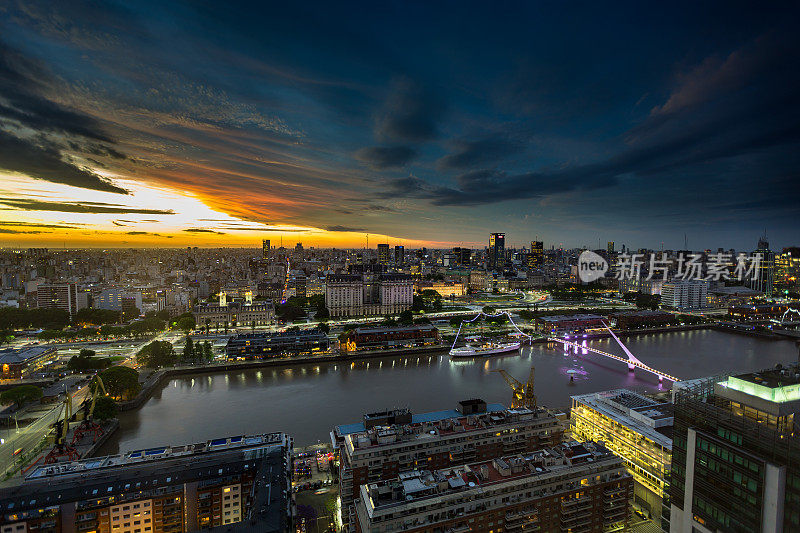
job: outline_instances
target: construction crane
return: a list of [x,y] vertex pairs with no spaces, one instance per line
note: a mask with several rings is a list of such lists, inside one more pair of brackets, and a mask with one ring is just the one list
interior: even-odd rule
[[76,429],[71,443],[74,445],[81,442],[85,435],[91,434],[93,444],[105,433],[103,427],[95,422],[93,418],[96,403],[101,391],[103,398],[108,395],[103,382],[98,374],[88,386],[93,387],[91,401],[84,402],[83,407],[83,412],[84,416],[82,422]]
[[65,398],[63,402],[63,417],[60,416],[54,425],[55,431],[55,441],[54,446],[44,459],[44,464],[50,464],[58,462],[61,458],[66,457],[68,461],[76,460],[81,456],[71,443],[67,443],[67,437],[69,426],[69,422],[73,415],[72,408],[72,398],[68,391],[65,391]]
[[511,408],[527,408],[535,411],[537,407],[536,397],[534,391],[534,374],[535,370],[532,366],[527,383],[523,383],[518,380],[502,369],[494,370],[494,372],[499,372],[511,388],[513,392]]

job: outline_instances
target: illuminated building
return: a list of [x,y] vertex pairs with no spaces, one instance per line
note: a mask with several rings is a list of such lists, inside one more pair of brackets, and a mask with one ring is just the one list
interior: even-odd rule
[[573,315],[553,315],[538,317],[535,318],[536,328],[540,331],[547,334],[570,333],[583,332],[588,329],[604,327],[605,318],[601,316],[593,314],[577,314]]
[[523,408],[507,409],[501,404],[487,404],[481,400],[460,401],[458,409],[412,415],[407,409],[365,415],[362,423],[336,426],[330,436],[340,455],[340,493],[344,523],[352,529],[355,525],[353,504],[360,494],[362,485],[369,482],[393,479],[401,473],[421,468],[438,469],[515,454],[526,453],[557,444],[561,441],[562,429],[558,420],[544,409],[531,410]]
[[359,499],[356,504],[356,531],[360,533],[379,533],[400,531],[416,533],[436,531],[486,533],[501,531],[508,533],[539,531],[601,532],[626,528],[632,482],[620,459],[600,444],[571,442],[529,453],[517,454],[469,463],[460,467],[435,470],[426,468],[399,475],[391,479],[372,482],[361,486]]
[[252,333],[235,335],[229,338],[225,348],[226,357],[230,360],[248,359],[261,359],[279,356],[285,354],[311,354],[325,352],[329,350],[329,340],[327,335],[318,329],[309,329],[311,330],[287,331],[275,333]]
[[671,531],[677,533],[725,531],[750,531],[781,532],[800,531],[800,437],[797,433],[795,415],[800,409],[800,366],[794,364],[785,368],[779,365],[772,369],[734,376],[677,383],[672,394],[675,408],[672,473],[670,484]]
[[[283,433],[261,435],[224,438],[183,446],[170,446],[130,452],[124,454],[35,467],[19,486],[0,489],[0,529],[3,533],[32,532],[182,533],[221,527],[233,527],[250,515],[249,523],[255,532],[282,533],[292,529],[293,505],[290,493],[292,439]],[[260,510],[256,513],[249,513],[254,506]]]
[[411,308],[413,301],[413,277],[403,274],[383,274],[366,271],[360,274],[332,274],[327,276],[325,283],[325,303],[331,317],[358,316],[378,316],[398,314]]
[[673,280],[663,284],[661,292],[661,298],[660,302],[662,306],[674,309],[697,309],[706,307],[708,290],[709,285],[707,281],[701,280]]
[[404,246],[400,245],[396,245],[394,249],[394,258],[395,266],[401,267],[405,264],[404,255]]
[[240,301],[226,302],[222,304],[202,304],[194,307],[192,313],[198,327],[210,326],[218,329],[226,324],[232,327],[253,325],[260,326],[272,324],[275,316],[274,307],[272,300],[260,301],[249,304]]
[[470,264],[471,260],[471,254],[472,250],[468,248],[462,247],[453,247],[453,262],[455,266],[466,266]]
[[783,294],[790,292],[796,292],[800,283],[800,248],[796,247],[784,248],[782,252],[775,257],[775,282],[774,284],[775,290]]
[[0,376],[4,379],[17,379],[28,376],[32,373],[48,364],[56,359],[57,355],[57,350],[55,345],[41,345],[14,349],[8,349],[0,350]]
[[733,319],[746,321],[759,320],[780,319],[785,312],[789,309],[789,305],[776,304],[761,303],[757,304],[732,305],[728,307],[728,316]]
[[661,516],[663,499],[667,490],[671,462],[673,413],[671,403],[658,402],[634,392],[621,389],[572,397],[571,418],[572,437],[578,440],[602,441],[607,448],[623,459],[635,482],[634,498],[635,504],[657,519]]
[[544,265],[544,258],[543,241],[531,241],[531,247],[530,254],[528,260],[528,270],[534,270],[540,268]]
[[264,259],[268,259],[269,255],[270,247],[270,240],[266,239],[265,238],[262,242],[262,258]]
[[607,244],[607,252],[609,256],[610,257],[614,255],[615,253],[615,242],[613,241],[608,241]]
[[382,243],[377,245],[377,262],[381,265],[388,266],[390,262],[390,249],[389,244]]
[[488,268],[491,270],[495,270],[502,269],[505,264],[505,233],[491,233],[489,238],[488,261]]
[[770,298],[772,297],[775,279],[775,254],[769,248],[769,243],[765,235],[759,240],[757,249],[753,252],[753,256],[759,253],[760,257],[759,267],[750,280],[750,287],[753,289],[763,293],[765,297]]
[[342,351],[353,352],[363,350],[372,350],[405,348],[436,345],[440,343],[439,330],[430,324],[421,324],[412,326],[402,327],[357,328],[346,332],[347,340],[341,347]]
[[58,284],[39,284],[37,290],[37,307],[47,309],[59,309],[67,312],[72,316],[79,310],[77,288],[76,283],[60,283]]

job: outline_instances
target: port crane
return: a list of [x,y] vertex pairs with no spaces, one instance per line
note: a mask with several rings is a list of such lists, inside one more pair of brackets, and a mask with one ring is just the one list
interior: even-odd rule
[[73,415],[72,402],[72,396],[67,392],[63,401],[62,409],[63,417],[59,416],[58,420],[54,423],[55,433],[55,442],[53,447],[44,459],[44,464],[49,464],[56,463],[62,458],[67,458],[68,461],[73,461],[78,459],[80,455],[72,444],[67,442],[67,437],[69,426],[69,422]]
[[527,408],[535,411],[537,407],[537,403],[534,388],[534,379],[535,369],[532,365],[527,383],[523,383],[516,379],[503,369],[493,371],[500,373],[513,391],[511,406],[513,408]]
[[99,375],[96,375],[89,386],[93,387],[92,392],[91,401],[85,401],[82,408],[84,417],[81,423],[75,430],[71,444],[74,445],[81,442],[85,436],[91,434],[93,443],[97,441],[104,433],[103,427],[95,422],[93,418],[96,402],[102,390],[102,398],[108,395],[103,382]]

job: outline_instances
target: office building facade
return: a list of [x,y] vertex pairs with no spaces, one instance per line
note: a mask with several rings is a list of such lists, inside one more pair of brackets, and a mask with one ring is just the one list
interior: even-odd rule
[[370,272],[365,272],[361,274],[332,274],[327,277],[325,283],[325,302],[331,317],[362,316],[378,316],[398,314],[411,308],[413,301],[413,277],[403,274],[382,274]]
[[655,401],[636,392],[620,389],[571,397],[572,402],[570,415],[572,438],[581,441],[590,440],[603,442],[608,449],[622,458],[635,483],[634,504],[652,518],[659,520],[662,514],[662,503],[668,488],[672,449],[673,407],[671,403]]
[[707,306],[708,282],[703,280],[673,280],[663,284],[661,291],[661,306],[679,310],[684,309],[699,309]]
[[59,309],[68,312],[72,317],[79,309],[78,302],[77,287],[75,283],[61,283],[57,284],[40,284],[37,289],[37,307],[45,309]]
[[501,270],[505,265],[505,233],[491,233],[489,239],[489,244],[487,261],[489,270]]
[[743,532],[748,531],[781,532],[800,531],[800,442],[794,417],[800,410],[800,366],[794,364],[787,368],[779,367],[754,373],[675,384],[673,403],[675,408],[672,469],[670,484],[670,531],[677,533],[706,533],[720,531]]
[[390,249],[389,244],[382,243],[377,245],[377,261],[379,265],[389,266],[390,262]]

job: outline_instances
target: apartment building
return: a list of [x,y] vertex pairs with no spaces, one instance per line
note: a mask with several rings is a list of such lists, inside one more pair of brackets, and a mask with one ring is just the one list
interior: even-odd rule
[[251,514],[258,531],[276,533],[291,530],[293,507],[290,490],[292,439],[281,433],[222,438],[192,445],[170,446],[130,452],[120,455],[93,458],[36,467],[26,477],[21,485],[0,489],[0,533],[32,531],[43,533],[67,531],[109,533],[181,533],[240,523],[253,507],[265,511]]
[[416,415],[405,409],[367,414],[362,423],[337,426],[332,433],[332,440],[340,454],[340,492],[343,522],[352,529],[354,525],[354,501],[359,498],[361,486],[367,483],[394,478],[401,473],[421,468],[437,469],[519,453],[526,453],[558,444],[562,436],[562,428],[555,417],[543,409],[507,408],[500,404],[486,404],[482,399],[460,401],[457,409],[425,413]]
[[450,468],[417,470],[384,480],[362,485],[355,509],[357,533],[377,533],[401,531],[408,533],[458,532],[485,533],[500,531],[511,533],[530,531],[600,532],[626,528],[629,500],[632,493],[632,479],[619,458],[600,444],[571,442],[533,452],[500,457]]

